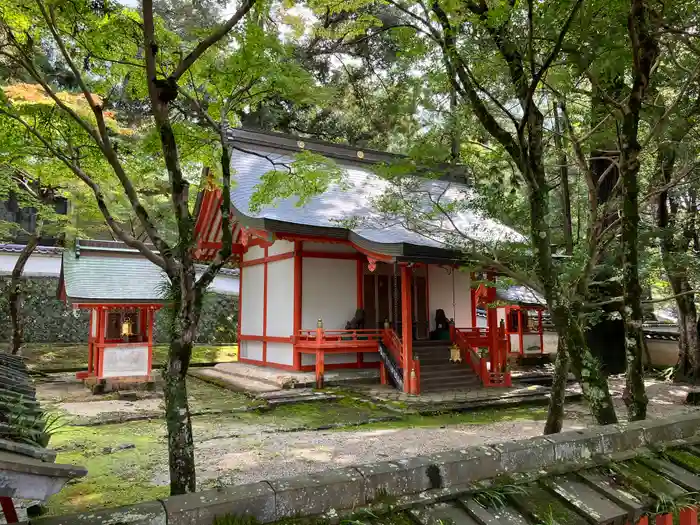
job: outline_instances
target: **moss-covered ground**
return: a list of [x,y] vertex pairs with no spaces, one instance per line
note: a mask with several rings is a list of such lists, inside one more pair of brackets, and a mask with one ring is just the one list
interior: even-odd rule
[[[23,355],[28,358],[28,364],[30,368],[38,371],[47,370],[74,369],[87,367],[87,344],[65,345],[37,344],[27,344],[23,350]],[[214,346],[199,345],[194,347],[191,362],[195,363],[229,362],[236,361],[238,357],[238,346],[234,345]],[[167,359],[168,345],[154,345],[153,366],[156,367],[164,365]]]
[[[125,423],[90,426],[65,426],[53,435],[50,446],[58,450],[57,462],[83,465],[89,470],[87,477],[69,484],[47,502],[48,512],[53,516],[150,500],[168,495],[168,487],[162,483],[167,477],[167,449],[165,424],[162,418]],[[193,417],[193,431],[198,453],[212,453],[209,447],[219,439],[230,440],[239,437],[263,436],[267,433],[342,424],[350,430],[370,430],[437,427],[469,424],[478,425],[503,421],[523,420],[530,421],[542,419],[546,409],[539,407],[526,407],[431,416],[407,416],[398,421],[380,422],[362,426],[353,426],[369,419],[397,415],[395,411],[388,411],[381,406],[355,399],[344,398],[335,401],[313,402],[279,406],[273,409],[241,413],[210,414]],[[222,408],[251,402],[245,396],[216,387],[191,378],[188,385],[193,411],[202,406]],[[206,488],[212,484],[202,480],[199,487]],[[251,441],[243,439],[239,448],[241,452],[245,452],[243,443]],[[295,434],[289,434],[292,441]]]

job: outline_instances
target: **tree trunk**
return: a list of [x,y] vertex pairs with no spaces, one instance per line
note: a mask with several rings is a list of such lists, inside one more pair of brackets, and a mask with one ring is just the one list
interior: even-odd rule
[[19,256],[12,271],[9,294],[9,306],[12,329],[11,344],[11,353],[14,355],[20,355],[24,340],[23,333],[24,326],[23,313],[23,274],[26,263],[38,244],[39,238],[38,230],[31,234],[25,246]]
[[582,392],[597,423],[603,425],[618,423],[607,380],[599,359],[595,357],[587,345],[583,331],[578,318],[578,306],[567,307],[561,306],[553,310],[552,317],[558,332],[565,334],[566,343],[570,359],[571,368],[581,386]]
[[544,435],[559,433],[563,428],[566,387],[569,369],[569,359],[567,340],[567,333],[562,333],[558,335],[557,355],[555,363],[555,367],[549,403],[548,414],[544,430]]
[[[698,320],[694,293],[676,297],[676,301],[679,317],[678,323],[679,331],[679,357],[674,379],[678,381],[697,383],[700,378],[700,344],[698,330]],[[692,287],[686,276],[680,277],[677,271],[675,276],[669,279],[672,285],[673,293],[677,294],[689,291]]]
[[638,161],[635,157],[627,162],[623,151],[622,172],[623,199],[622,214],[622,235],[624,310],[623,316],[625,325],[626,385],[623,397],[628,410],[629,421],[641,420],[646,418],[648,400],[645,391],[642,357],[644,345],[642,328],[643,320],[643,313],[641,300],[642,292],[639,280],[638,237],[639,219],[637,174],[639,167]]
[[165,407],[168,436],[169,463],[171,486],[171,495],[190,493],[196,491],[196,478],[193,437],[186,380],[194,339],[194,331],[189,329],[194,318],[196,325],[195,307],[194,300],[189,304],[179,299],[181,292],[179,285],[175,283],[173,291],[178,298],[175,299],[172,312],[170,341],[167,366],[164,371],[164,381]]

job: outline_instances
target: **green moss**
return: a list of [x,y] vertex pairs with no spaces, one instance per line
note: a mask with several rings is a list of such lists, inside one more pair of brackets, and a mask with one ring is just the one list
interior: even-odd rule
[[653,470],[639,462],[633,460],[616,464],[612,467],[614,471],[622,476],[632,485],[643,493],[654,497],[657,499],[661,498],[673,500],[687,493],[686,491],[665,478]]
[[[147,421],[138,423],[89,427],[66,427],[53,436],[51,446],[60,451],[55,462],[80,465],[88,468],[88,475],[64,487],[62,491],[47,500],[48,514],[53,515],[68,514],[106,507],[111,507],[151,500],[167,496],[170,487],[152,485],[151,479],[167,462],[167,449],[164,438],[165,426],[159,422]],[[134,448],[118,449],[128,444]]]
[[228,410],[251,406],[251,401],[249,397],[242,393],[236,392],[213,385],[199,379],[192,377],[188,377],[187,382],[188,396],[191,412],[200,412],[210,410]]
[[[547,413],[546,407],[523,406],[503,409],[487,409],[456,413],[448,413],[433,415],[407,415],[399,420],[373,423],[362,427],[363,429],[388,429],[415,428],[470,424],[474,425],[489,424],[504,421],[513,421],[522,420],[536,421],[545,420]],[[342,431],[355,430],[353,427],[338,429]]]
[[587,525],[587,521],[557,498],[553,498],[549,492],[537,484],[532,483],[524,486],[524,492],[515,494],[508,495],[508,498],[515,502],[516,506],[526,510],[527,513],[532,515],[536,518],[538,523],[542,524],[551,525],[555,524],[562,525]]
[[357,424],[372,418],[395,416],[395,414],[374,405],[363,403],[350,399],[339,399],[330,401],[315,401],[277,406],[272,409],[259,412],[253,412],[239,415],[240,420],[261,425],[269,425],[281,428],[295,428],[299,427],[314,428],[326,425],[341,424]]
[[[23,355],[28,358],[28,364],[30,368],[38,370],[83,368],[87,366],[87,344],[64,345],[40,344],[27,344],[23,350]],[[234,345],[216,346],[198,345],[193,348],[191,363],[229,362],[238,361],[238,346]],[[155,345],[153,355],[153,367],[160,367],[166,364],[167,359],[168,345]]]
[[700,474],[700,458],[686,450],[680,449],[669,449],[663,452],[670,460],[691,471],[697,474]]

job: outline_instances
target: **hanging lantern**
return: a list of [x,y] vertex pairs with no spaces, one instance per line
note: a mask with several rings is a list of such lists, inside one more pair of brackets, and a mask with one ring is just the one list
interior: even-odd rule
[[132,323],[130,319],[126,319],[122,324],[121,333],[122,336],[130,336],[134,335],[132,327]]

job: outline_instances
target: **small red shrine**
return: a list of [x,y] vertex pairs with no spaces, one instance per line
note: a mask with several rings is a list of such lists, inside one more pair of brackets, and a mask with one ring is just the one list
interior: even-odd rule
[[102,388],[106,386],[125,383],[148,382],[152,380],[153,331],[155,312],[163,306],[162,296],[166,279],[161,269],[143,257],[135,250],[127,248],[121,243],[106,241],[83,241],[77,241],[73,249],[64,251],[59,282],[59,297],[72,306],[74,310],[87,309],[90,313],[88,340],[88,369],[75,375],[91,387]]
[[[235,258],[240,262],[239,329],[239,362],[296,371],[316,371],[317,383],[322,386],[324,371],[329,369],[380,367],[382,380],[408,392],[421,392],[421,357],[426,361],[424,373],[428,374],[428,361],[443,353],[449,362],[449,345],[458,345],[463,361],[452,365],[473,371],[485,386],[510,386],[507,356],[512,346],[504,327],[499,330],[499,312],[488,306],[496,300],[494,287],[472,288],[473,276],[459,269],[465,252],[451,248],[450,237],[458,230],[478,243],[525,242],[521,235],[502,225],[460,207],[449,220],[436,219],[425,227],[436,232],[428,237],[405,226],[404,222],[377,214],[372,203],[389,188],[390,182],[374,173],[371,166],[395,162],[404,158],[386,153],[244,129],[230,130],[229,139],[233,145],[232,170],[236,177],[231,190]],[[275,169],[288,169],[300,151],[311,151],[332,159],[344,170],[344,180],[299,206],[295,199],[284,199],[253,213],[248,206],[263,175]],[[213,187],[202,192],[197,202],[196,259],[211,260],[221,245],[221,190]],[[468,186],[447,177],[439,180],[414,177],[413,197],[419,202],[457,202],[472,191]],[[487,327],[477,327],[476,312],[478,300],[489,309]],[[450,329],[442,321],[451,318]]]

